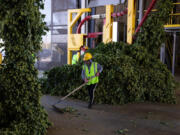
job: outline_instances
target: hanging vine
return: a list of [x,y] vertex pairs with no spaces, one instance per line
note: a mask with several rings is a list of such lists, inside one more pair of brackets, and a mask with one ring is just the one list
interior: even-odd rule
[[6,56],[4,58],[2,67],[0,70],[0,120],[0,133],[7,135],[44,135],[49,125],[46,112],[40,104],[40,84],[38,83],[37,72],[34,66],[34,58],[31,54],[36,54],[41,48],[42,37],[46,32],[47,29],[43,20],[45,16],[40,13],[40,11],[43,7],[43,0],[0,0],[0,36],[4,42],[0,44],[0,47],[4,47]]

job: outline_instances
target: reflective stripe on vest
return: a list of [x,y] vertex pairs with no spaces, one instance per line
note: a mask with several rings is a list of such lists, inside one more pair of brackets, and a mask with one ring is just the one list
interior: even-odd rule
[[[83,67],[83,68],[86,78],[90,81],[88,81],[87,85],[95,84],[99,82],[99,77],[97,76],[96,78],[95,76],[97,72],[97,63],[95,62],[93,62],[91,63],[90,72],[87,65],[85,63]],[[92,78],[94,79],[91,79]]]

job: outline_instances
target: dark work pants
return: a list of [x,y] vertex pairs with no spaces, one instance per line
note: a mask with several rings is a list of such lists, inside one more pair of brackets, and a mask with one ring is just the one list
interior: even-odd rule
[[89,91],[90,100],[89,104],[91,104],[92,106],[94,98],[94,94],[95,88],[97,84],[90,84],[92,85],[87,85],[88,93]]

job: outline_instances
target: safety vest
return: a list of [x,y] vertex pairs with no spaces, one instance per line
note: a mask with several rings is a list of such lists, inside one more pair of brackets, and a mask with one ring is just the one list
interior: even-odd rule
[[78,53],[76,54],[74,54],[72,60],[72,65],[77,63],[79,59],[78,57]]
[[[99,78],[100,77],[96,76],[97,70],[97,63],[95,62],[93,62],[91,63],[90,72],[87,65],[85,64],[83,65],[83,69],[85,73],[86,78],[89,80],[87,84],[88,85],[95,84],[99,82]],[[94,79],[91,79],[92,78]]]
[[36,61],[36,57],[35,54],[32,54],[33,60],[34,63]]

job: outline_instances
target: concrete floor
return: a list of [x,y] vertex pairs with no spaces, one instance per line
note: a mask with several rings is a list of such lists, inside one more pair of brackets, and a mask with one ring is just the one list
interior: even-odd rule
[[54,110],[51,105],[57,101],[58,101],[59,97],[55,97],[47,95],[43,96],[41,100],[42,104],[47,111],[49,116],[49,120],[53,123],[53,126],[48,129],[47,135],[180,135],[180,89],[175,93],[177,94],[178,104],[174,105],[163,104],[151,103],[147,103],[120,105],[116,106],[106,105],[94,105],[92,109],[87,109],[87,103],[82,101],[69,99],[61,103],[56,107],[62,108],[68,106],[75,110],[74,112],[67,112],[62,114]]

